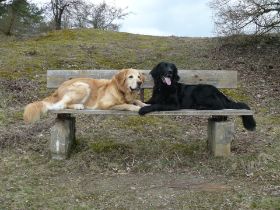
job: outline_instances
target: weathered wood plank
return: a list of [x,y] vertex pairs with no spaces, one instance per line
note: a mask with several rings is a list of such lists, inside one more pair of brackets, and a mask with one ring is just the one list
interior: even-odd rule
[[[213,110],[200,110],[184,109],[180,109],[182,110],[170,111],[152,112],[146,115],[154,115],[152,116],[162,115],[177,116],[175,115],[192,116],[234,116],[249,115],[253,115],[253,111],[251,110],[239,110],[233,109]],[[87,109],[83,110],[66,109],[64,110],[48,111],[51,113],[61,113],[78,114],[82,114],[101,115],[140,115],[136,112],[128,111],[107,110],[91,110]]]
[[[210,84],[215,86],[218,88],[237,88],[237,71],[215,70],[179,70],[180,82],[188,84],[200,84],[198,83],[206,84]],[[47,70],[47,88],[56,88],[63,82],[71,78],[86,77],[98,79],[109,79],[113,77],[119,70]],[[153,82],[151,77],[149,74],[150,70],[138,70],[146,75],[146,80],[142,88],[153,88]]]

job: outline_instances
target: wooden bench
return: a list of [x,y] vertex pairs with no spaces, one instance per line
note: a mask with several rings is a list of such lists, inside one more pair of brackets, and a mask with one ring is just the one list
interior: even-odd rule
[[[230,155],[230,145],[234,135],[234,123],[228,120],[228,116],[252,115],[254,113],[250,110],[235,110],[231,109],[217,110],[197,110],[182,109],[182,110],[157,112],[153,112],[147,115],[160,116],[174,116],[178,115],[183,116],[209,116],[208,123],[208,148],[214,156],[226,156]],[[51,138],[50,145],[51,157],[54,159],[64,159],[68,157],[75,140],[75,115],[79,114],[102,115],[138,115],[138,112],[109,110],[80,110],[64,109],[66,110],[52,111],[49,112],[57,114],[55,124],[51,129]],[[191,84],[196,84],[201,83],[214,85],[218,88],[237,88],[237,71],[209,70],[179,70],[180,82]],[[116,74],[117,70],[47,70],[47,88],[56,88],[64,81],[72,78],[83,77],[88,77],[98,79],[109,79]],[[150,70],[139,70],[145,74],[147,78],[140,93],[140,99],[144,101],[144,90],[153,88],[153,82],[149,74]]]

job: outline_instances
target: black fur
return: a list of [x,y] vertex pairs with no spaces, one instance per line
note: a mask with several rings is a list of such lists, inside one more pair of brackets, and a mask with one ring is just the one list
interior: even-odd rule
[[[213,110],[228,109],[246,109],[251,110],[247,104],[239,102],[235,102],[226,97],[226,96],[215,87],[211,85],[200,84],[196,85],[189,85],[183,84],[178,82],[180,78],[178,75],[178,71],[176,66],[173,63],[162,62],[155,66],[150,73],[154,80],[154,86],[152,96],[146,103],[152,105],[143,107],[139,110],[139,114],[142,115],[155,111],[163,111],[183,109]],[[243,124],[246,129],[251,131],[255,130],[256,123],[253,116],[241,116],[242,118]]]

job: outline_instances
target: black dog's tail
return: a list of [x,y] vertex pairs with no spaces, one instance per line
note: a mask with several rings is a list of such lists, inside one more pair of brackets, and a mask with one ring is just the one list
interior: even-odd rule
[[[243,124],[243,125],[246,129],[250,131],[254,131],[256,127],[256,122],[253,116],[251,115],[243,115],[241,116]],[[225,107],[229,109],[245,109],[250,110],[250,108],[247,104],[240,102],[236,102],[232,101],[225,96],[226,97],[224,103],[225,101]]]

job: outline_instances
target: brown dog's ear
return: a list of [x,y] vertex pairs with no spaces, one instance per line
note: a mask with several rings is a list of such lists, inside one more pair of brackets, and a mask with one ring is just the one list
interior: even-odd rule
[[146,79],[146,74],[144,73],[140,73],[140,78],[143,83]]
[[114,77],[116,81],[118,88],[119,89],[123,92],[126,92],[127,87],[125,87],[125,82],[127,73],[127,69],[122,69],[124,70],[120,70]]

